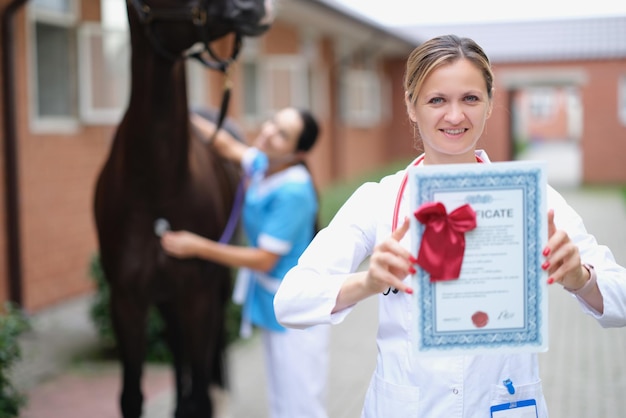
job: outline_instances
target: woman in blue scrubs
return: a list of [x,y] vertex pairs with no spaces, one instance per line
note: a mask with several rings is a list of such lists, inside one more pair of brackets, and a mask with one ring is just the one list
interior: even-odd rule
[[[285,274],[294,265],[315,234],[318,209],[317,193],[310,173],[305,163],[305,157],[316,141],[318,134],[318,124],[310,113],[300,109],[286,108],[277,112],[273,118],[264,123],[259,134],[249,146],[238,141],[225,131],[221,129],[210,144],[224,157],[240,163],[248,180],[242,215],[243,226],[248,246],[237,246],[216,242],[187,231],[169,231],[162,235],[162,246],[168,254],[181,258],[198,257],[238,268],[239,273],[234,293],[235,300],[243,303],[242,336],[250,335],[253,325],[261,330],[265,353],[271,418],[327,418],[326,403],[329,327],[324,325],[304,330],[286,329],[277,322],[273,307],[274,296]],[[214,136],[215,124],[194,113],[191,124],[209,139]]]

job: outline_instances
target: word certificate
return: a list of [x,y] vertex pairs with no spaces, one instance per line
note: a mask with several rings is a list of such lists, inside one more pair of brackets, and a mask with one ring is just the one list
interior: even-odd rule
[[[427,226],[418,220],[417,212],[426,205],[441,204],[445,207],[444,216],[463,206],[469,206],[475,214],[475,227],[463,233],[465,244],[458,259],[460,270],[458,277],[436,279],[421,266],[413,276],[415,314],[417,319],[413,341],[418,351],[425,354],[481,354],[491,352],[540,352],[548,349],[548,328],[547,273],[541,269],[543,259],[542,252],[547,239],[546,168],[543,162],[517,161],[480,164],[459,164],[412,167],[409,172],[409,187],[412,253],[417,257]],[[448,248],[448,242],[433,242],[431,248]],[[443,258],[444,267],[449,267],[450,258]]]

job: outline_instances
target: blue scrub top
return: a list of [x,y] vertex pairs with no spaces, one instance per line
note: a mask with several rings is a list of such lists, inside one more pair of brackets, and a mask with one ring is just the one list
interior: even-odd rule
[[[303,165],[296,165],[266,177],[261,176],[267,167],[267,157],[259,151],[245,168],[251,180],[246,193],[242,214],[244,231],[250,246],[263,249],[281,255],[273,269],[267,273],[253,272],[253,276],[264,275],[280,281],[290,269],[297,264],[298,259],[311,241],[315,233],[315,224],[318,208],[317,195],[309,172]],[[274,291],[263,286],[256,280],[252,280],[249,286],[243,313],[253,324],[274,331],[282,331],[286,330],[276,320],[273,307]]]

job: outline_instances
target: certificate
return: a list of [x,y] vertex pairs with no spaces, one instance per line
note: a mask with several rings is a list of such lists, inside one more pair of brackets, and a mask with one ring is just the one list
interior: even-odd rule
[[[448,214],[467,203],[476,214],[475,228],[465,233],[465,246],[458,279],[432,282],[429,273],[420,267],[413,276],[415,314],[417,319],[413,339],[416,349],[422,354],[468,354],[526,352],[545,352],[548,347],[548,327],[547,274],[541,269],[543,248],[547,241],[546,171],[543,162],[521,161],[483,164],[459,164],[411,167],[408,175],[411,215],[426,203],[438,202],[443,204]],[[414,216],[410,216],[412,253],[417,257],[426,226]]]

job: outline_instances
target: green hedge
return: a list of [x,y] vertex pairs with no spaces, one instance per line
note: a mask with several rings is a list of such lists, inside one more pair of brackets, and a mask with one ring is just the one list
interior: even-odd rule
[[14,388],[9,378],[9,374],[10,368],[21,358],[21,353],[18,341],[19,335],[30,328],[30,324],[24,314],[14,306],[10,304],[5,304],[4,311],[0,310],[0,418],[9,418],[18,417],[20,409],[25,404],[26,398]]
[[385,176],[392,174],[404,168],[409,164],[411,160],[402,160],[380,167],[368,171],[363,174],[349,180],[337,182],[323,189],[320,194],[320,224],[322,227],[327,226],[334,216],[337,211],[356,189],[364,183],[370,181],[377,182]]
[[[400,161],[384,167],[380,167],[348,181],[337,182],[321,191],[320,198],[320,226],[324,227],[328,224],[336,212],[357,187],[367,181],[378,181],[384,176],[405,168],[409,161]],[[92,305],[90,315],[102,340],[107,347],[115,348],[115,337],[113,333],[109,311],[109,289],[100,265],[99,258],[96,254],[92,259],[90,267],[90,275],[95,282],[97,287],[96,296]],[[147,357],[148,361],[161,362],[170,360],[170,354],[163,337],[164,325],[158,312],[154,309],[149,312],[148,325],[147,329],[148,345]],[[241,307],[229,301],[227,308],[227,321],[226,328],[228,345],[238,339],[241,316]]]
[[[110,291],[101,266],[99,257],[96,253],[92,258],[89,268],[89,274],[96,284],[96,293],[90,309],[90,317],[107,352],[116,350],[116,341],[112,325],[109,309]],[[147,348],[146,359],[150,362],[171,362],[171,354],[164,337],[164,323],[156,308],[152,307],[148,313],[147,330]],[[226,328],[228,344],[236,340],[239,332],[239,323],[241,316],[241,307],[229,301],[227,308],[227,321]]]

